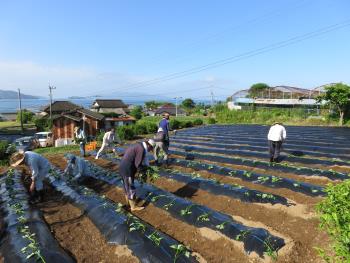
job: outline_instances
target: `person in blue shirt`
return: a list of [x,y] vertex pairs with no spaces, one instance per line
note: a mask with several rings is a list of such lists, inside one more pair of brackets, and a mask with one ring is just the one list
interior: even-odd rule
[[91,175],[91,171],[88,163],[84,158],[78,157],[72,154],[66,154],[65,157],[67,164],[66,168],[64,172],[65,175],[71,177],[74,181],[81,182],[84,176],[89,176]]
[[163,119],[160,122],[158,126],[160,126],[157,128],[162,128],[162,129],[164,133],[164,147],[169,148],[170,142],[169,136],[170,126],[169,122],[170,116],[168,113],[164,113],[163,115]]
[[44,193],[43,186],[43,181],[48,174],[51,167],[50,162],[45,158],[39,154],[27,150],[24,154],[23,152],[16,153],[11,157],[10,162],[12,167],[16,167],[22,164],[26,165],[31,171],[31,179],[32,181],[29,190],[31,194],[31,203],[41,202],[43,198]]

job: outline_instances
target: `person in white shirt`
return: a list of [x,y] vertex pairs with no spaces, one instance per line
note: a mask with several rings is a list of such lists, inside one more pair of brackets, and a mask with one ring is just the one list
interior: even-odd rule
[[118,137],[115,136],[115,130],[116,129],[112,128],[107,132],[106,132],[103,138],[102,145],[95,158],[95,159],[99,159],[99,155],[108,148],[112,148],[113,152],[115,152],[115,149],[113,143],[117,140],[118,143],[122,143],[121,142]]
[[282,124],[278,122],[275,122],[271,127],[268,134],[269,151],[270,157],[270,162],[278,162],[279,157],[282,144],[286,139],[287,137],[286,130]]

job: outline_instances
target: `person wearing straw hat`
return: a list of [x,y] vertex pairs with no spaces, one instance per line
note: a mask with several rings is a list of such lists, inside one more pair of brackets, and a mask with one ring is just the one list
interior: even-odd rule
[[286,139],[287,137],[286,130],[282,124],[278,122],[274,122],[270,129],[267,137],[268,137],[269,150],[270,158],[270,162],[277,162],[279,161],[280,151],[283,143]]
[[48,174],[51,167],[50,163],[47,159],[40,155],[34,152],[28,151],[26,152],[20,152],[13,154],[10,159],[10,163],[12,167],[16,167],[22,164],[26,165],[31,171],[31,184],[29,190],[31,194],[31,203],[41,202],[43,198],[44,194],[43,185],[43,181]]
[[155,142],[152,138],[148,140],[131,146],[126,150],[124,155],[119,166],[119,172],[122,178],[125,194],[125,198],[128,205],[130,205],[131,211],[138,211],[144,209],[144,207],[140,207],[136,206],[136,190],[134,185],[134,181],[136,173],[144,170],[149,164],[147,156],[148,152],[152,151],[155,146]]
[[80,147],[80,150],[81,156],[85,157],[85,150],[86,138],[84,130],[80,129],[79,127],[75,127],[74,130],[74,139],[75,143],[78,143]]

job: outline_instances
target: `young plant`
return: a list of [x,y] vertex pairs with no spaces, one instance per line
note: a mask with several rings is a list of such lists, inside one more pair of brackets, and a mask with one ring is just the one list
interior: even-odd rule
[[272,176],[271,179],[272,183],[277,183],[281,181],[282,181],[282,179],[278,177],[274,176]]
[[205,213],[197,217],[197,221],[203,222],[207,222],[210,221],[209,217],[210,213]]
[[142,232],[143,233],[145,232],[146,228],[146,226],[139,221],[137,220],[136,220],[130,224],[129,227],[129,232],[135,231],[139,231],[138,230]]
[[214,166],[212,165],[208,165],[207,169],[208,168],[210,170],[214,169]]
[[226,227],[224,226],[229,222],[224,222],[218,225],[216,225],[216,228],[220,230],[222,230]]
[[176,199],[175,198],[170,202],[168,203],[163,206],[165,209],[166,210],[167,210],[176,203],[175,202]]
[[271,257],[273,261],[276,261],[277,260],[277,256],[278,256],[277,252],[273,247],[270,242],[269,238],[265,240],[264,243],[265,250],[264,253],[265,254],[270,257]]
[[160,243],[163,238],[159,235],[157,231],[155,231],[150,235],[147,237],[152,240],[152,242],[158,246],[160,246]]
[[250,231],[248,230],[244,231],[242,231],[234,238],[238,241],[243,241],[250,233]]
[[190,257],[190,253],[184,245],[180,244],[177,245],[175,244],[173,245],[170,246],[170,247],[175,250],[175,254],[174,258],[173,263],[175,263],[179,257],[183,254],[184,255],[188,258]]
[[186,207],[186,208],[181,210],[180,212],[182,216],[193,214],[192,213],[191,209],[194,205],[193,204]]
[[270,178],[267,176],[259,176],[258,178],[258,182],[263,183],[267,182]]
[[155,202],[161,198],[162,197],[166,197],[166,195],[157,195],[159,196],[155,196],[151,198],[151,202]]
[[243,175],[247,177],[248,178],[250,178],[252,173],[247,171],[244,171]]

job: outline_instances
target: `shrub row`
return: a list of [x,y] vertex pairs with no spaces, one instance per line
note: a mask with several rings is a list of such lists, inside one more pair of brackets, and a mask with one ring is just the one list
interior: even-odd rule
[[[143,121],[144,122],[139,122],[134,125],[124,126],[118,127],[117,130],[117,134],[121,140],[130,140],[134,139],[137,135],[149,134],[153,134],[157,132],[158,126],[156,123]],[[204,120],[200,119],[196,119],[193,121],[180,121],[175,119],[171,119],[170,121],[170,125],[171,129],[176,129],[189,128],[195,126],[202,125]]]

